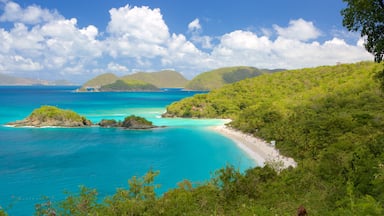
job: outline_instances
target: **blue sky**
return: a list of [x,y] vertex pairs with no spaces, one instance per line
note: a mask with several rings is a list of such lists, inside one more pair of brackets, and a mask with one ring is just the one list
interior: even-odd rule
[[202,72],[221,67],[244,65],[270,69],[281,68],[293,69],[323,65],[333,65],[338,62],[347,63],[374,59],[363,49],[363,41],[357,33],[349,33],[342,26],[340,11],[346,5],[340,0],[278,0],[274,1],[262,0],[196,0],[192,1],[170,0],[140,0],[130,1],[114,0],[102,1],[80,0],[31,0],[0,0],[0,73],[34,78],[38,77],[50,80],[65,79],[80,83],[101,73],[112,72],[118,75],[123,75],[141,71],[156,71],[164,69],[171,69],[181,72],[186,78],[192,78]]

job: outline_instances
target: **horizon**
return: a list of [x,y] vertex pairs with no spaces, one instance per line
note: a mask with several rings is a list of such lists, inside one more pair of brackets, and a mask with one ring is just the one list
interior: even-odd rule
[[179,72],[189,80],[201,73],[223,67],[240,66],[249,66],[261,69],[295,69],[343,63],[352,63],[368,60],[373,60],[373,56],[364,49],[363,40],[358,33],[351,33],[342,27],[342,17],[340,12],[346,5],[341,1],[313,1],[297,0],[293,2],[279,1],[280,2],[238,0],[221,3],[197,1],[190,2],[154,1],[124,1],[102,2],[98,4],[91,4],[86,0],[64,2],[36,0],[32,2],[24,0],[14,1],[0,0],[0,38],[3,49],[0,53],[0,73],[13,76],[47,80],[67,80],[80,84],[102,73],[113,73],[119,76],[140,72],[154,72],[168,69]]

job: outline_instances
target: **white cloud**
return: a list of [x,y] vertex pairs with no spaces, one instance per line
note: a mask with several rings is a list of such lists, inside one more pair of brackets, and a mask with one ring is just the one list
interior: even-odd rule
[[112,62],[108,63],[107,67],[109,71],[116,72],[128,72],[129,70],[126,66],[118,64],[118,63],[117,63]]
[[285,28],[280,26],[276,25],[273,26],[276,31],[280,37],[281,37],[303,41],[307,41],[311,39],[315,39],[321,35],[321,32],[314,26],[312,22],[309,22],[302,19],[297,19],[299,20],[292,20],[289,22],[289,26]]
[[279,37],[273,40],[265,36],[259,37],[254,33],[246,31],[236,31],[223,35],[219,45],[215,47],[210,57],[215,60],[217,67],[229,65],[250,65],[262,68],[283,68],[290,69],[306,67],[310,67],[324,65],[333,65],[339,62],[353,62],[370,59],[373,57],[360,46],[349,45],[343,40],[339,38],[335,38],[321,43],[315,41],[310,43],[295,39],[291,39],[283,37]]
[[201,47],[205,49],[209,49],[213,48],[212,41],[213,40],[212,37],[208,36],[203,36],[201,35],[202,29],[202,27],[198,18],[197,18],[188,24],[188,33],[190,33],[192,34],[191,39],[191,41],[197,44],[201,45]]
[[189,23],[188,26],[188,30],[191,31],[196,31],[201,30],[201,26],[199,22],[199,20],[197,17],[196,19]]
[[111,56],[115,58],[124,57],[136,58],[136,63],[144,65],[148,65],[147,61],[143,60],[143,58],[153,58],[164,55],[166,52],[166,47],[164,47],[170,37],[169,35],[168,28],[163,19],[159,9],[151,9],[147,7],[131,7],[127,5],[118,9],[114,8],[110,10],[111,19],[108,25],[107,30],[110,35],[105,41],[106,52]]
[[141,41],[147,43],[160,44],[167,40],[169,36],[168,28],[163,19],[161,14],[160,9],[151,9],[145,6],[141,7],[133,7],[133,8],[128,5],[125,6],[118,9],[114,8],[109,11],[111,19],[108,25],[107,29],[110,34],[115,37],[122,37],[129,40]]
[[34,6],[28,6],[28,7],[24,9],[20,7],[20,5],[14,2],[10,1],[5,3],[4,12],[0,17],[0,21],[19,22],[27,24],[36,24],[56,19],[60,19],[64,18],[55,11],[50,11],[46,9],[42,9],[38,6],[32,5]]
[[110,71],[120,73],[138,70],[143,71],[153,71],[165,68],[172,68],[191,78],[201,72],[221,67],[242,65],[253,66],[260,68],[297,68],[336,64],[336,62],[346,63],[372,59],[372,55],[365,51],[363,44],[364,39],[354,40],[353,44],[341,34],[337,35],[325,41],[318,41],[321,31],[315,27],[313,23],[302,19],[291,20],[286,27],[275,25],[269,29],[265,28],[261,29],[262,35],[258,35],[251,31],[236,30],[220,35],[202,35],[203,29],[198,18],[187,24],[188,30],[187,35],[170,33],[161,13],[160,9],[152,9],[148,7],[132,7],[128,5],[110,10],[110,20],[101,40],[99,30],[95,25],[79,27],[76,18],[66,19],[56,12],[41,8],[35,5],[24,8],[11,1],[6,1],[3,13],[0,16],[0,21],[13,22],[13,27],[6,29],[0,27],[0,72],[20,74],[31,73],[39,73],[49,79],[63,78],[72,79],[80,78],[84,81],[98,74]]

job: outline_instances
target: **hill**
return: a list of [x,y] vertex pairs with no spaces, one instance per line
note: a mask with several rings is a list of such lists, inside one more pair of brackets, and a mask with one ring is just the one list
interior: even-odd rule
[[221,68],[210,71],[205,72],[200,74],[194,78],[186,85],[185,89],[196,90],[210,90],[219,88],[226,84],[233,83],[247,78],[251,78],[265,73],[275,72],[277,70],[262,70],[252,67],[240,66],[238,67],[229,67]]
[[[232,118],[231,126],[237,129],[268,140],[275,140],[277,148],[285,155],[292,157],[299,163],[298,168],[283,174],[276,178],[257,190],[257,202],[275,210],[273,214],[282,215],[289,210],[289,206],[305,205],[312,215],[383,215],[384,189],[384,133],[382,129],[384,125],[384,98],[377,81],[372,78],[384,69],[384,65],[367,62],[360,63],[302,69],[263,75],[232,84],[206,94],[201,94],[175,103],[167,108],[168,115],[188,117]],[[238,182],[235,191],[240,189],[241,185],[246,188],[246,184]],[[364,212],[368,209],[374,213]]]
[[156,91],[160,91],[160,89],[153,85],[149,83],[137,80],[130,79],[124,78],[126,79],[119,79],[114,82],[110,84],[104,85],[99,88],[99,91],[104,91],[102,92],[109,91]]
[[[142,84],[146,83],[149,90],[149,85],[153,85],[158,91],[158,88],[169,88],[184,87],[188,81],[179,73],[174,71],[166,70],[165,71],[155,72],[140,72],[132,74],[119,77],[112,73],[106,73],[98,76],[90,80],[83,84],[81,88],[78,89],[78,91],[99,91],[103,85],[104,86],[109,85],[114,83],[118,80],[123,80],[127,83],[133,84],[133,80],[137,80],[136,84],[140,82]],[[121,81],[116,84],[123,84]],[[128,87],[126,91],[130,91]]]
[[44,80],[39,80],[27,78],[17,77],[0,73],[0,85],[6,86],[17,85],[23,86],[26,85],[72,85],[74,84],[70,82],[65,80],[50,81]]
[[82,87],[79,88],[78,91],[84,91],[97,89],[104,85],[110,84],[113,83],[119,79],[119,77],[112,73],[107,73],[99,75],[83,84]]
[[131,79],[140,80],[154,85],[159,88],[181,88],[185,86],[188,81],[187,79],[178,72],[170,70],[163,70],[165,71],[155,72],[140,72],[128,75],[122,77],[122,79],[128,78]]

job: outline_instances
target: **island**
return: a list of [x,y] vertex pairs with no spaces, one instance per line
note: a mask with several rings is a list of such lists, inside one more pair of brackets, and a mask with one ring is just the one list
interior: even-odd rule
[[53,106],[48,106],[46,105],[34,110],[28,117],[23,120],[8,123],[8,125],[19,127],[29,127],[27,126],[34,127],[88,127],[92,125],[91,121],[73,111],[61,109],[57,107]]
[[133,115],[130,115],[123,120],[125,121],[118,121],[114,120],[106,119],[101,120],[99,124],[97,124],[101,127],[106,127],[108,128],[112,127],[116,128],[116,127],[120,128],[129,129],[150,129],[158,127],[158,126],[153,125],[153,123],[152,122],[145,119],[145,118]]
[[102,119],[100,123],[94,124],[89,120],[82,116],[71,110],[66,110],[53,106],[44,105],[39,108],[35,109],[27,118],[18,121],[7,123],[7,125],[17,127],[70,127],[68,128],[77,127],[83,127],[98,126],[108,128],[114,127],[112,128],[135,129],[148,129],[157,128],[158,126],[153,125],[153,123],[141,117],[133,115],[127,116],[123,121],[119,121],[107,119]]

